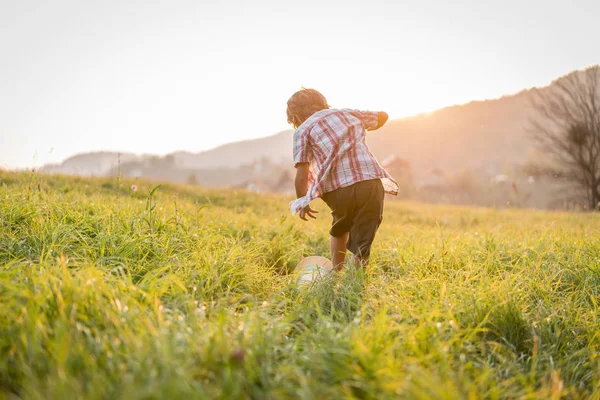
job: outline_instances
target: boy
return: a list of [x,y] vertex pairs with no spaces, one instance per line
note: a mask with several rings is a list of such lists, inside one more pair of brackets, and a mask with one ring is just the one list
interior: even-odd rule
[[329,207],[333,218],[331,230],[331,254],[333,265],[339,269],[343,268],[347,249],[352,253],[357,267],[361,267],[368,262],[371,246],[382,219],[384,196],[385,192],[396,195],[398,191],[398,185],[393,179],[380,165],[370,151],[365,140],[366,130],[376,130],[386,123],[388,116],[385,112],[373,112],[344,109],[331,109],[323,95],[314,89],[302,89],[294,94],[287,102],[287,112],[288,122],[294,126],[293,152],[296,171],[295,186],[297,199],[289,204],[293,214],[299,213],[301,219],[308,221],[307,217],[315,219],[317,211],[312,209],[309,204],[314,199],[321,197]]

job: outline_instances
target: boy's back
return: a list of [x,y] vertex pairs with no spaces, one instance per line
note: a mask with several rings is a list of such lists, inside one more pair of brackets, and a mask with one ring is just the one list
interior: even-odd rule
[[291,204],[292,213],[298,212],[314,199],[322,196],[323,194],[367,180],[378,179],[383,179],[386,192],[397,195],[398,187],[394,180],[380,165],[369,149],[366,143],[366,130],[373,130],[379,127],[379,116],[377,112],[362,111],[347,109],[324,109],[311,115],[294,133],[294,164],[308,163],[310,167],[309,189],[305,196],[298,199]]

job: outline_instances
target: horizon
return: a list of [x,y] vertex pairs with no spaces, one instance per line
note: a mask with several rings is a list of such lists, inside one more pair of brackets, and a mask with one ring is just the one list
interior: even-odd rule
[[[183,152],[194,154],[198,154],[211,151],[216,150],[228,145],[241,143],[251,141],[264,139],[282,134],[288,132],[292,132],[295,130],[291,127],[272,133],[250,138],[244,138],[230,142],[226,142],[207,149],[196,151],[182,149],[176,150],[166,153],[143,153],[134,151],[108,150],[103,149],[86,151],[72,154],[61,160],[42,165],[39,167],[55,165],[59,165],[68,160],[75,157],[88,154],[107,153],[133,154],[137,156],[156,156],[163,157],[171,154]],[[544,88],[556,80],[573,72],[581,71],[579,70],[572,70],[554,79],[544,86],[534,86],[522,89],[515,92],[501,95],[496,97],[481,99],[474,99],[461,103],[448,105],[428,111],[420,112],[413,114],[394,118],[390,117],[388,123],[395,121],[399,121],[425,115],[433,114],[437,112],[448,108],[466,106],[472,103],[493,101],[516,96],[526,91]],[[23,170],[28,168],[6,168],[9,170]],[[580,69],[592,67],[593,65]]]
[[[285,121],[285,101],[301,86],[318,88],[333,106],[385,110],[396,120],[466,103],[496,99],[548,84],[567,73],[596,64],[599,58],[577,39],[593,33],[593,24],[582,23],[598,14],[600,6],[593,1],[581,0],[564,8],[536,0],[525,5],[512,1],[500,5],[471,5],[465,1],[450,5],[430,0],[419,6],[379,3],[345,2],[331,1],[320,7],[317,16],[312,11],[310,2],[291,10],[278,2],[265,0],[253,8],[240,1],[207,5],[184,1],[165,5],[147,3],[141,6],[119,3],[86,5],[70,0],[52,4],[2,5],[0,47],[7,60],[0,68],[0,103],[5,115],[0,125],[3,135],[0,168],[22,169],[60,162],[76,154],[105,151],[165,155],[179,150],[194,153],[208,151],[230,143],[256,139],[292,129]],[[309,18],[318,29],[295,29]],[[573,21],[563,32],[554,28],[558,22]],[[307,48],[307,55],[288,50]],[[324,40],[325,46],[309,47]]]

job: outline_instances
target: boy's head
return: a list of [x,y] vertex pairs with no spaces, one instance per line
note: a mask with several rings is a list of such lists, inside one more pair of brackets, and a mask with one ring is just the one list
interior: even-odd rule
[[287,113],[288,123],[292,124],[297,129],[302,123],[314,113],[321,110],[330,108],[324,96],[316,90],[312,89],[304,89],[303,89],[293,94],[287,102]]

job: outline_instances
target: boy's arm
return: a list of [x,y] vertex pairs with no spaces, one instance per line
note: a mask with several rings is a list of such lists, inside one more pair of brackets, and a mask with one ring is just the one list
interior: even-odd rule
[[366,130],[371,131],[376,130],[380,128],[387,122],[388,118],[388,114],[385,112],[364,111],[348,109],[349,112],[356,117],[361,120]]
[[295,189],[296,194],[297,198],[304,197],[306,194],[308,189],[309,175],[309,163],[298,163],[296,166]]
[[[309,181],[309,173],[310,163],[297,163],[296,166],[295,189],[297,198],[303,197],[307,194]],[[304,221],[308,221],[307,216],[316,219],[315,214],[319,211],[313,210],[308,204],[304,209],[300,210],[299,215]]]

